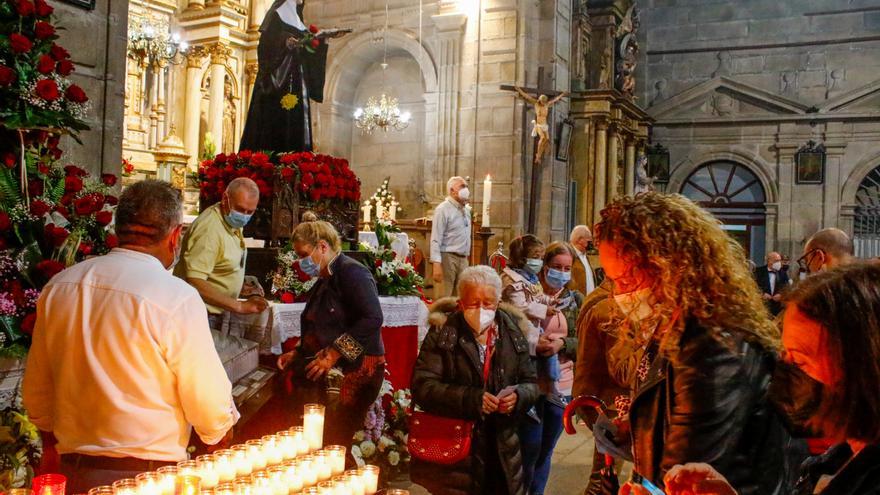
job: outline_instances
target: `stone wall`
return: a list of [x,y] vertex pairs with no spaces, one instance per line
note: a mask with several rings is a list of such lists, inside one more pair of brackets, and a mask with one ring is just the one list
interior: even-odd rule
[[[821,227],[839,227],[852,232],[856,189],[863,178],[880,163],[880,75],[880,13],[875,2],[855,0],[744,0],[736,2],[697,0],[656,0],[643,3],[641,39],[643,55],[639,71],[639,97],[655,120],[652,141],[665,145],[671,153],[672,179],[667,190],[676,192],[695,169],[712,160],[729,160],[749,167],[760,179],[766,193],[766,247],[798,257],[806,238]],[[797,184],[794,154],[811,139],[828,148],[824,184]],[[764,253],[753,253],[753,259],[760,259]]]
[[50,0],[50,4],[54,7],[58,25],[62,27],[58,43],[67,48],[76,64],[76,70],[72,76],[74,82],[84,88],[90,99],[91,109],[86,120],[91,129],[79,135],[84,144],[80,145],[70,138],[64,138],[62,146],[66,153],[64,159],[81,166],[93,173],[120,173],[124,92],[128,1],[97,0],[95,10],[88,10],[56,0]]

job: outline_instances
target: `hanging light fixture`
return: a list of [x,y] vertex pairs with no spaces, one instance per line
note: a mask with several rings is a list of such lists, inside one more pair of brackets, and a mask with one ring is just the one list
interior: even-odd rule
[[386,95],[385,90],[386,85],[387,55],[388,13],[388,4],[386,0],[385,11],[385,27],[383,33],[383,61],[381,65],[382,71],[382,85],[383,91],[379,97],[373,96],[369,97],[365,106],[357,108],[353,115],[356,127],[366,134],[372,134],[375,129],[380,129],[386,133],[390,130],[402,131],[407,128],[411,119],[411,112],[401,112],[398,105],[398,98]]

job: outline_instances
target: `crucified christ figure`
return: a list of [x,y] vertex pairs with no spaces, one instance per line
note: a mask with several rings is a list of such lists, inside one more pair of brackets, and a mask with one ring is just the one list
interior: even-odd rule
[[538,143],[534,159],[534,163],[540,163],[550,144],[549,131],[547,120],[550,108],[564,97],[568,95],[568,92],[563,92],[551,99],[542,94],[536,98],[530,95],[517,86],[514,88],[522,98],[534,106],[536,116],[532,123],[533,127],[532,132],[532,137],[538,137]]

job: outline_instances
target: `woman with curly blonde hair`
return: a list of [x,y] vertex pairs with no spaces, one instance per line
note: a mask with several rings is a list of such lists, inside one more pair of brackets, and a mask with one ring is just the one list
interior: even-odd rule
[[780,337],[762,302],[756,283],[749,273],[742,248],[722,230],[719,220],[684,197],[651,192],[616,200],[603,210],[595,231],[602,267],[615,284],[614,297],[626,319],[617,323],[617,341],[609,356],[611,371],[631,384],[633,392],[629,415],[636,473],[662,487],[663,476],[673,465],[688,462],[705,462],[721,472],[743,494],[773,494],[782,490],[784,430],[771,411],[766,394]]

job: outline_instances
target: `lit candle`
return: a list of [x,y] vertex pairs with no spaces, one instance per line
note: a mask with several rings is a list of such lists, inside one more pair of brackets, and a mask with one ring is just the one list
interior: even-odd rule
[[280,449],[282,456],[282,460],[285,461],[295,458],[297,454],[297,448],[295,440],[295,434],[288,430],[276,433],[278,441],[278,448]]
[[490,208],[492,185],[491,178],[489,174],[484,181],[483,186],[483,193],[482,216],[482,227],[490,227]]
[[349,470],[344,472],[348,480],[348,484],[351,495],[365,495],[365,487],[361,476],[360,475],[358,470]]
[[369,200],[364,202],[364,206],[360,209],[363,211],[363,224],[366,226],[370,224],[371,219],[371,215],[372,206]]
[[361,468],[360,472],[364,485],[365,495],[372,495],[378,491],[378,481],[380,469],[376,466],[368,465]]
[[399,203],[395,200],[391,202],[390,209],[390,216],[392,221],[396,221],[397,210],[399,205]]
[[216,488],[219,482],[219,475],[215,468],[215,457],[212,455],[203,455],[196,458],[196,460],[199,471],[199,475],[202,481],[201,486],[206,489],[212,489]]
[[128,478],[126,479],[118,480],[112,483],[112,488],[114,495],[137,495],[137,483],[134,479]]
[[239,444],[232,447],[233,463],[235,467],[237,477],[238,476],[242,476],[250,474],[253,470],[253,466],[252,461],[249,457],[248,452],[248,446]]
[[343,473],[345,469],[345,465],[346,447],[337,445],[326,447],[325,451],[327,452],[332,474],[334,475],[338,475]]
[[255,495],[256,491],[254,487],[250,476],[244,476],[240,477],[237,477],[233,483],[235,495]]
[[332,474],[331,466],[328,454],[322,450],[313,455],[319,481],[325,481],[331,478]]
[[217,486],[214,491],[215,495],[235,495],[235,487],[233,483],[222,483]]
[[271,484],[273,495],[288,495],[289,490],[286,475],[288,470],[283,466],[275,466],[268,469],[269,480]]
[[281,463],[283,459],[283,454],[279,445],[278,438],[274,435],[266,435],[261,438],[263,446],[263,453],[267,465],[275,465]]
[[156,471],[161,477],[161,491],[163,495],[170,495],[174,494],[175,486],[175,482],[178,472],[176,466],[165,466],[160,468]]
[[200,489],[200,479],[198,476],[188,475],[178,475],[175,479],[174,495],[199,495]]
[[179,476],[184,475],[188,475],[199,476],[197,465],[197,461],[193,460],[184,461],[178,462],[177,467]]
[[303,484],[303,488],[314,486],[318,480],[318,475],[313,456],[308,455],[299,458],[300,462],[300,469],[302,473]]
[[137,486],[137,491],[138,495],[162,495],[162,477],[160,474],[153,472],[139,473],[135,478]]
[[315,451],[320,449],[323,444],[323,434],[325,406],[318,404],[306,404],[304,407],[304,433],[309,445],[310,451]]
[[382,200],[377,200],[376,205],[376,216],[377,220],[381,220],[383,218],[384,212],[384,206],[381,201]]
[[301,463],[298,459],[285,462],[284,467],[286,472],[286,476],[285,478],[291,492],[297,492],[303,488],[303,482],[301,470]]
[[294,426],[288,430],[293,434],[294,438],[294,442],[296,447],[296,452],[295,456],[306,455],[309,451],[309,446],[308,442],[305,437],[304,431],[304,427],[300,426]]
[[337,495],[336,487],[336,483],[332,481],[323,481],[317,484],[318,492],[321,495]]
[[262,441],[254,439],[244,443],[247,449],[247,455],[250,459],[253,470],[261,470],[265,468],[267,463],[266,457],[264,453]]
[[264,471],[262,472],[255,473],[251,476],[254,495],[274,495],[274,488],[268,472]]
[[219,482],[228,482],[233,481],[236,475],[236,471],[232,455],[232,451],[227,449],[214,451],[215,464],[214,468],[218,475]]

